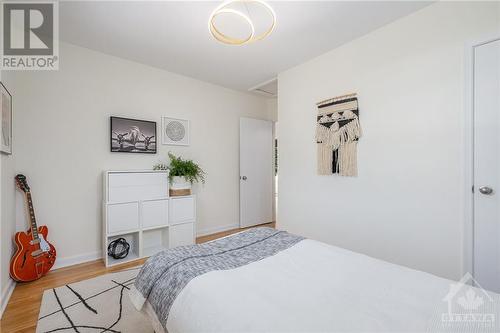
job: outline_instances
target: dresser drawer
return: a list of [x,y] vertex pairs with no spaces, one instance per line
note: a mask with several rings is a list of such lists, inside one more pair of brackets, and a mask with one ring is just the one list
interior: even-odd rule
[[113,204],[109,204],[107,212],[108,234],[138,229],[139,227],[139,209],[138,204],[136,201],[135,203]]
[[196,204],[194,196],[189,196],[185,197],[180,197],[176,198],[172,197],[170,199],[170,213],[169,211],[170,216],[169,221],[170,225],[173,225],[188,222],[193,222],[196,218]]
[[142,228],[147,228],[159,226],[168,226],[168,200],[164,199],[162,200],[156,200],[146,201],[142,202],[141,208],[142,222]]
[[121,173],[110,173],[108,180],[108,202],[124,202],[144,200],[160,198],[168,196],[168,177],[167,173],[156,173],[152,172],[134,173]]

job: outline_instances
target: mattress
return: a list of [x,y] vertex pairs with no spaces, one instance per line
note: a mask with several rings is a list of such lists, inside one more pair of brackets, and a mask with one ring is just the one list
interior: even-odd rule
[[157,333],[204,332],[461,332],[499,332],[500,295],[467,285],[465,279],[458,282],[386,262],[340,248],[267,228],[258,228],[205,245],[195,245],[160,254],[149,259],[139,274],[136,284],[129,292],[135,307],[149,316]]

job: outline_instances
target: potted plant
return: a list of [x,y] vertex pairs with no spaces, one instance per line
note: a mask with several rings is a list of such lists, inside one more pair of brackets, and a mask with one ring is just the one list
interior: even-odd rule
[[171,153],[168,153],[170,164],[168,167],[164,164],[158,164],[153,167],[154,170],[169,170],[170,194],[171,196],[190,195],[192,186],[193,183],[198,182],[205,183],[205,173],[200,166],[191,160],[185,160],[180,157],[178,157]]

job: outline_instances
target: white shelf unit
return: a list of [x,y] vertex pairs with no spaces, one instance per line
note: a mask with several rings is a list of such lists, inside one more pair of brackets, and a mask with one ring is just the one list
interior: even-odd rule
[[[160,171],[143,170],[139,171],[104,171],[103,231],[103,252],[104,262],[107,267],[128,262],[153,255],[163,250],[177,246],[194,244],[196,231],[196,199],[195,195],[176,197],[169,197],[168,171]],[[122,259],[114,259],[107,255],[107,248],[110,242],[121,237],[125,238],[130,245],[129,255]]]

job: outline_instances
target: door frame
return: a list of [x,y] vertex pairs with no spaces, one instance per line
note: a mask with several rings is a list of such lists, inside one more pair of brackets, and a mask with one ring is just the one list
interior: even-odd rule
[[464,136],[463,143],[465,148],[464,157],[465,168],[464,169],[464,192],[463,199],[464,208],[463,241],[463,251],[462,276],[468,272],[475,277],[474,266],[474,195],[473,191],[474,181],[474,125],[475,121],[474,112],[474,52],[475,48],[495,41],[500,40],[500,35],[495,35],[467,43],[465,49],[465,85],[464,104],[465,108],[464,131]]

